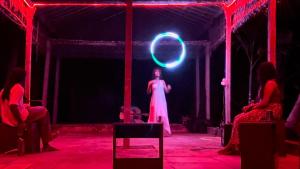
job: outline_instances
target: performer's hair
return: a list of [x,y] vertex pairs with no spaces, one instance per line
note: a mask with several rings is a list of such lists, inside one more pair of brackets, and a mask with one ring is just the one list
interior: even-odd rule
[[262,98],[263,96],[263,94],[264,88],[268,80],[273,80],[277,81],[276,69],[275,69],[274,65],[270,62],[265,62],[261,63],[258,69],[257,74],[257,78],[259,82],[260,86],[260,90],[259,97]]
[[4,101],[5,100],[9,100],[10,98],[9,99],[11,89],[14,85],[18,83],[22,83],[24,81],[25,77],[26,74],[24,69],[20,68],[14,68],[10,73],[7,80],[3,90],[2,97],[1,99]]

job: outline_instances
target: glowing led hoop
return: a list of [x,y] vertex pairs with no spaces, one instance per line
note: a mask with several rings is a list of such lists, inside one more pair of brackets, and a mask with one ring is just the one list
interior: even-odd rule
[[[173,68],[179,65],[184,60],[186,53],[186,49],[185,45],[183,41],[180,37],[180,36],[175,33],[170,32],[166,32],[164,33],[158,34],[151,43],[150,50],[151,56],[155,63],[162,67],[171,68]],[[154,53],[156,45],[156,44],[160,39],[164,38],[167,37],[175,39],[180,43],[181,47],[182,48],[181,53],[178,59],[172,62],[166,63],[160,62],[156,57]]]

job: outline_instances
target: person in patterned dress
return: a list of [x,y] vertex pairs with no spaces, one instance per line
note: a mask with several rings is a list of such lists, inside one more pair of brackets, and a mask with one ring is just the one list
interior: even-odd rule
[[218,151],[219,154],[230,155],[235,154],[239,154],[239,127],[241,122],[258,122],[263,120],[267,117],[267,112],[271,111],[273,116],[274,120],[278,120],[281,119],[282,114],[281,93],[278,84],[276,80],[276,72],[275,68],[273,64],[269,62],[265,62],[260,65],[258,70],[257,75],[260,85],[258,95],[259,101],[255,103],[252,103],[242,108],[242,113],[238,114],[234,119],[231,137],[227,145],[222,149]]

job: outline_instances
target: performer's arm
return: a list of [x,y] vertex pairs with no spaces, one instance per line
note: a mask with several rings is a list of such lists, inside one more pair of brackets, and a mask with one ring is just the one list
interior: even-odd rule
[[242,111],[245,112],[247,112],[253,109],[254,103],[252,103],[248,104],[248,105],[243,107]]
[[23,132],[26,127],[26,125],[23,121],[21,117],[21,112],[20,112],[18,107],[20,103],[20,102],[23,98],[24,94],[24,89],[20,88],[13,88],[15,89],[11,89],[11,92],[9,102],[9,107],[11,112],[16,120],[17,120],[18,124],[18,133],[17,131],[18,136],[23,136]]
[[10,110],[16,120],[17,120],[18,124],[21,124],[23,122],[21,118],[21,115],[18,108],[18,105],[13,104],[11,105],[10,106]]
[[255,104],[254,103],[253,109],[257,109],[266,107],[269,103],[272,95],[275,90],[277,87],[277,86],[276,82],[272,81],[268,81],[265,86],[264,91],[263,90],[264,94],[263,97],[261,101]]
[[243,108],[243,112],[247,112],[252,110],[254,109],[258,109],[266,107],[269,104],[271,96],[275,89],[276,89],[277,85],[274,81],[270,81],[266,83],[265,87],[263,92],[264,92],[263,98],[260,102],[256,103],[251,103],[248,105],[244,107]]
[[151,93],[152,81],[149,81],[148,84],[147,89],[147,93],[150,94]]
[[14,117],[17,121],[19,124],[23,122],[21,118],[21,113],[18,108],[18,107],[24,96],[24,89],[20,87],[17,86],[17,87],[12,88],[10,92],[9,105],[10,110]]
[[171,85],[166,85],[165,81],[163,81],[164,89],[166,93],[169,93],[171,89]]

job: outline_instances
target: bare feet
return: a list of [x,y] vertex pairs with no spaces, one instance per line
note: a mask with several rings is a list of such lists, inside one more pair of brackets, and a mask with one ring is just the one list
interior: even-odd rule
[[240,151],[238,149],[236,145],[229,144],[222,149],[218,151],[218,154],[225,155],[240,155]]
[[173,135],[169,133],[164,133],[164,137],[171,137]]
[[50,146],[52,145],[47,145],[45,146],[44,146],[42,151],[45,152],[58,151],[58,149],[54,147]]
[[59,133],[59,130],[55,130],[57,131],[51,131],[49,134],[49,141],[51,141],[58,137]]

